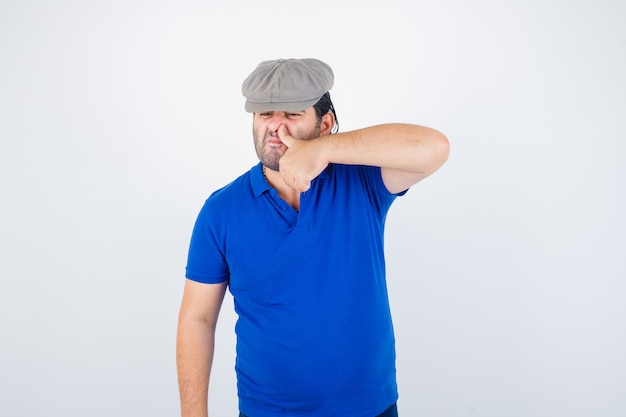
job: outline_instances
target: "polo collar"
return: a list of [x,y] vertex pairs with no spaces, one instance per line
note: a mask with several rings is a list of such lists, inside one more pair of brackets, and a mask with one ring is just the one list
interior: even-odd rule
[[[250,171],[251,184],[254,195],[257,197],[261,196],[265,192],[271,189],[263,174],[261,161],[253,167]],[[332,169],[332,164],[329,164],[315,180],[314,178],[313,182],[319,179],[325,179],[329,177]]]
[[256,198],[262,195],[266,191],[270,190],[270,186],[263,175],[261,161],[256,166],[252,167],[250,172],[251,178],[251,184],[253,192]]

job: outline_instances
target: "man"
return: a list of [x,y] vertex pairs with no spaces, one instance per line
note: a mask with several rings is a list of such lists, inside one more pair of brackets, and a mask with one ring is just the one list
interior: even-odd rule
[[335,135],[336,116],[329,94],[334,78],[331,68],[317,59],[263,61],[242,84],[246,111],[253,113],[253,138],[260,163],[227,186],[210,195],[197,218],[191,241],[177,339],[177,360],[183,417],[207,416],[208,386],[213,354],[215,326],[227,286],[232,294],[238,316],[236,368],[240,415],[248,417],[290,416],[349,417],[397,416],[394,337],[386,287],[383,241],[384,223],[388,209],[396,197],[440,167],[448,159],[448,141],[441,133],[425,127],[392,123]]

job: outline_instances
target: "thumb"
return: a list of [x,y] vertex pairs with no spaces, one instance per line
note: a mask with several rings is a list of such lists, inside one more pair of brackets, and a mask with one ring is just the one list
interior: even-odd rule
[[289,134],[285,125],[281,124],[278,129],[277,131],[279,139],[289,148],[295,141],[295,139],[291,136]]

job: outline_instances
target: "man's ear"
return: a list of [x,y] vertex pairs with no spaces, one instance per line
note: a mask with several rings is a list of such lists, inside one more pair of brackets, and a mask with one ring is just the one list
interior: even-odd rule
[[335,120],[334,116],[332,112],[328,112],[323,116],[322,117],[320,125],[320,135],[322,136],[330,134],[335,124]]

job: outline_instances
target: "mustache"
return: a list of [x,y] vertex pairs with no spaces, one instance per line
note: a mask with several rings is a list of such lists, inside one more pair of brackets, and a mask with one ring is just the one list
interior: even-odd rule
[[268,130],[266,134],[265,135],[265,139],[272,138],[277,138],[279,137],[277,132],[273,132]]

